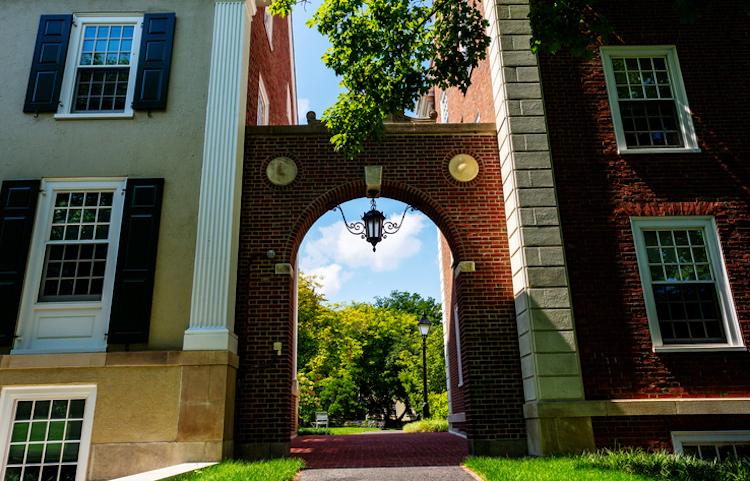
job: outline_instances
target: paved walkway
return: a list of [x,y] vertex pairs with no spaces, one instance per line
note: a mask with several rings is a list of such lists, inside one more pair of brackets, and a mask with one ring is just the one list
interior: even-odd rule
[[302,471],[299,481],[418,481],[474,481],[473,477],[457,466],[442,466],[438,467],[379,468],[349,469],[318,469]]
[[[416,433],[410,434],[399,432],[379,432],[370,434],[329,436],[299,436],[292,441],[292,456],[303,458],[308,469],[397,467],[441,466],[459,466],[468,453],[466,439],[447,433]],[[301,480],[334,479],[373,479],[394,480],[402,478],[308,478],[306,473]],[[403,478],[409,480],[422,478]],[[454,478],[443,478],[450,481]],[[426,472],[430,470],[420,470]]]

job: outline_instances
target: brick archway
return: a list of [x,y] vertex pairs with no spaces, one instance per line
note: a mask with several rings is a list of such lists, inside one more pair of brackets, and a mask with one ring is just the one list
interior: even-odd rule
[[[366,196],[364,166],[383,166],[382,196],[410,203],[431,218],[446,237],[454,254],[455,264],[465,266],[456,270],[454,289],[459,309],[464,384],[462,389],[466,420],[459,424],[468,437],[470,450],[478,454],[524,454],[526,446],[522,380],[504,210],[502,182],[494,125],[448,125],[392,124],[381,141],[368,146],[366,153],[351,161],[332,151],[327,132],[319,127],[248,127],[245,150],[235,331],[238,335],[240,364],[237,380],[235,419],[236,455],[250,458],[287,455],[296,417],[296,404],[293,389],[295,354],[295,275],[292,269],[302,240],[313,223],[335,205]],[[456,182],[448,172],[448,161],[457,153],[469,153],[480,161],[480,175],[470,183]],[[293,159],[299,171],[295,181],[283,188],[272,184],[265,173],[268,163],[279,155]]]

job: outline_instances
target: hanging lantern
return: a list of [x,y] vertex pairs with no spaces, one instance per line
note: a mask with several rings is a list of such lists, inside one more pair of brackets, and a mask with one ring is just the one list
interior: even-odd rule
[[351,234],[360,236],[373,246],[373,252],[375,252],[377,244],[388,236],[397,233],[401,227],[405,218],[406,213],[415,209],[411,206],[407,206],[399,223],[387,221],[384,214],[377,209],[375,198],[371,199],[371,208],[368,212],[364,213],[361,222],[348,223],[341,205],[335,207],[334,210],[339,210],[341,214],[347,229]]

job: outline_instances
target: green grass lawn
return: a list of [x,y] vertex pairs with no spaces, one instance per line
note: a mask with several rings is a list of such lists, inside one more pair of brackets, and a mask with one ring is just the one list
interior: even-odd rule
[[364,427],[341,427],[319,428],[302,427],[298,429],[298,435],[345,435],[360,434],[369,432],[382,431],[378,428]]
[[515,459],[473,457],[465,460],[465,465],[486,481],[653,481],[654,478],[645,477],[621,472],[582,466],[579,460],[574,458],[529,458]]
[[168,481],[292,481],[304,464],[300,459],[278,459],[277,460],[249,463],[237,461],[226,461],[216,465],[170,478]]

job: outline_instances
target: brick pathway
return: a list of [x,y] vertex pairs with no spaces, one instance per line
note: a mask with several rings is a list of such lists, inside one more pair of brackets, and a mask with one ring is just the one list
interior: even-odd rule
[[397,467],[430,466],[458,466],[468,454],[466,439],[447,433],[419,433],[409,434],[398,432],[381,432],[369,434],[330,436],[299,436],[292,441],[292,456],[303,458],[308,469],[340,468]]

